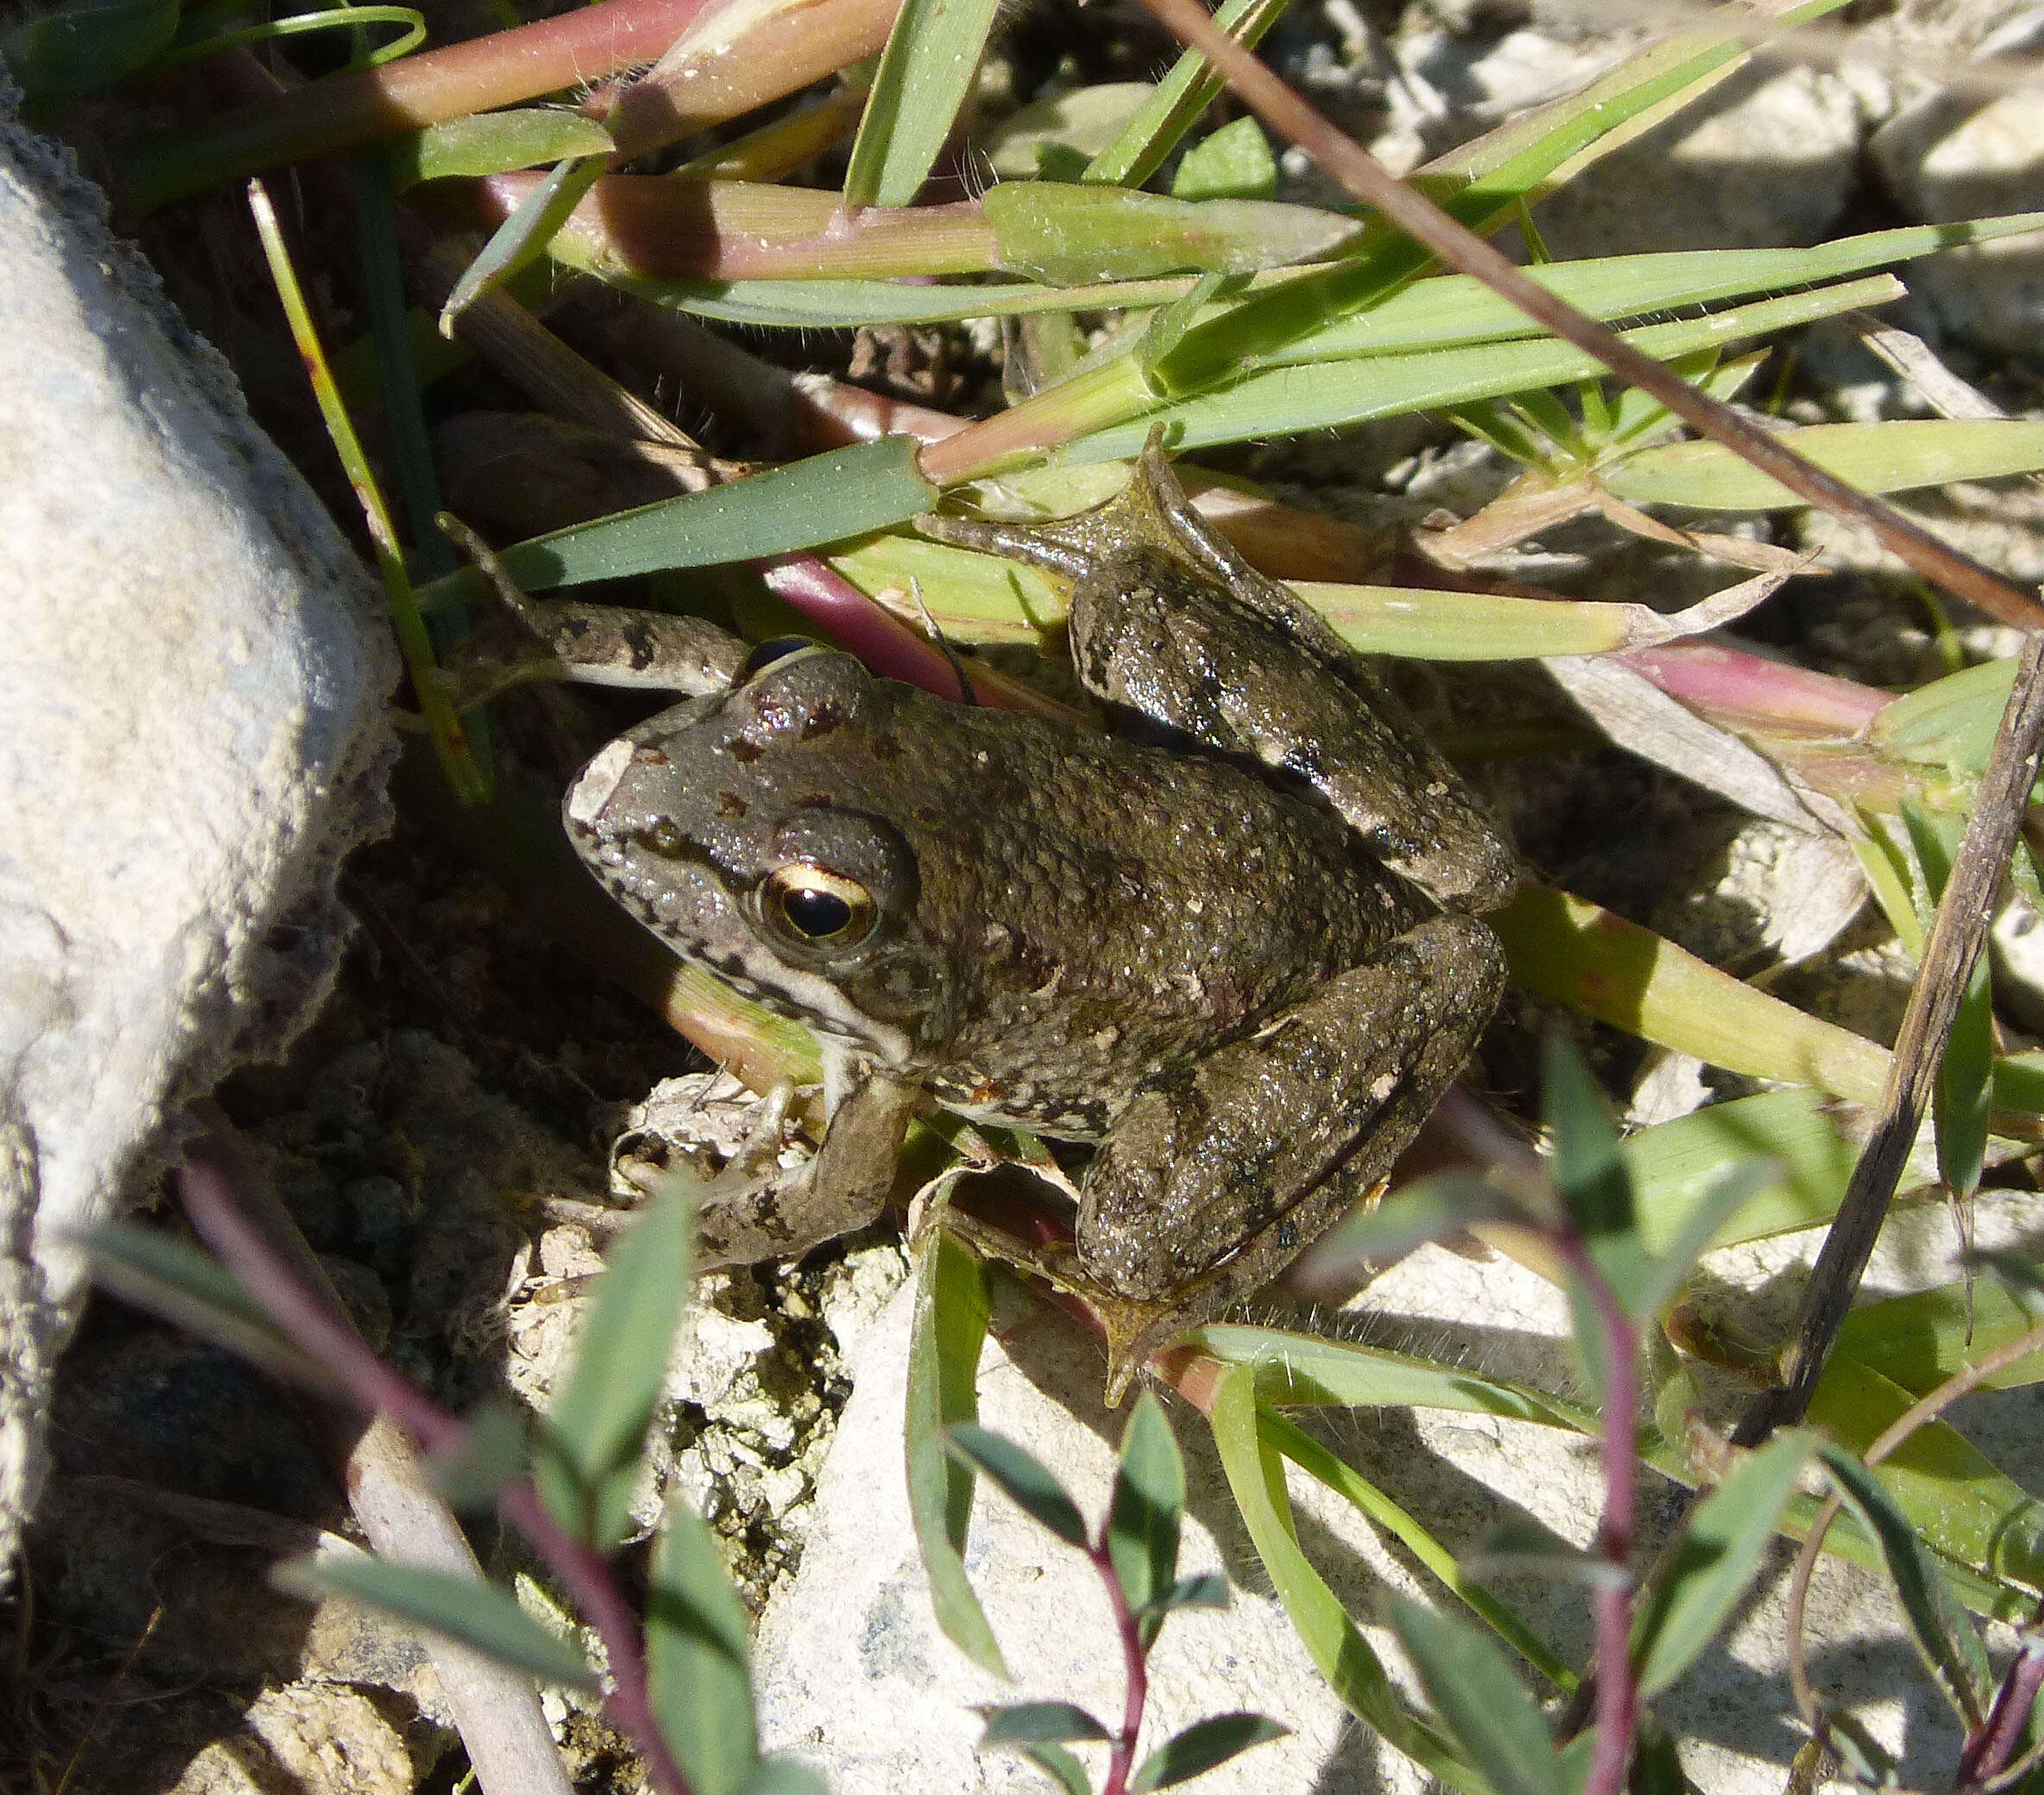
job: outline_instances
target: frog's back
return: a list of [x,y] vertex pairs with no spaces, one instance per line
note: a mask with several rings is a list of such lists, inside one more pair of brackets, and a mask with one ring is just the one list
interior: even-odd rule
[[915,927],[947,956],[955,1009],[931,1082],[954,1105],[1088,1136],[1158,1068],[1242,1033],[1381,948],[1425,911],[1424,903],[1366,856],[1333,815],[1237,767],[1004,711],[959,709],[915,690],[880,681],[868,726],[832,758],[850,784],[840,802],[891,804],[919,869]]

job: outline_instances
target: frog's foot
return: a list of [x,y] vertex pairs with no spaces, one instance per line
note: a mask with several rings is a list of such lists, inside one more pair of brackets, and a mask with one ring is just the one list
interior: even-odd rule
[[778,1165],[792,1089],[783,1086],[769,1094],[748,1139],[703,1190],[698,1215],[700,1267],[704,1269],[796,1256],[828,1240],[855,1231],[878,1218],[891,1192],[901,1142],[917,1098],[913,1088],[876,1075],[853,1087],[832,1112],[823,1143],[812,1156],[790,1169]]

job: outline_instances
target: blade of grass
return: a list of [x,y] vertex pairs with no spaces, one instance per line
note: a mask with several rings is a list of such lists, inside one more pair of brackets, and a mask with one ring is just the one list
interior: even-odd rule
[[843,203],[850,210],[874,205],[894,207],[909,205],[921,190],[958,117],[999,8],[999,0],[904,0],[879,61],[844,178]]
[[278,293],[328,431],[364,513],[389,597],[394,626],[434,749],[450,787],[464,804],[483,802],[488,788],[472,758],[463,727],[437,680],[432,645],[407,574],[395,529],[338,390],[294,273],[273,207],[260,181],[249,183],[249,204]]

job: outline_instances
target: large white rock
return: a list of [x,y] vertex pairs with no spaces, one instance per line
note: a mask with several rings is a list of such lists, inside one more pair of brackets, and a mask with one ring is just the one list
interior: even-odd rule
[[339,853],[384,824],[383,778],[392,747],[384,706],[396,671],[375,587],[300,477],[250,421],[224,364],[165,303],[148,268],[105,230],[103,202],[53,145],[6,124],[0,95],[0,1578],[35,1491],[50,1367],[82,1301],[83,1264],[64,1238],[112,1213],[167,1143],[182,1106],[237,1063],[277,1050],[325,989],[345,923],[331,891]]

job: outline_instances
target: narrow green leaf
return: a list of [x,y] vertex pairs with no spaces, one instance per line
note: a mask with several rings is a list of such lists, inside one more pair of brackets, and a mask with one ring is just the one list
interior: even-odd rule
[[697,1795],[738,1795],[755,1773],[759,1756],[749,1678],[747,1620],[710,1530],[684,1502],[670,1501],[652,1559],[646,1622],[648,1693],[660,1732]]
[[1679,1257],[1692,1233],[1691,1219],[1723,1188],[1728,1167],[1743,1162],[1770,1168],[1769,1175],[1713,1238],[1709,1244],[1719,1247],[1822,1223],[1836,1212],[1856,1160],[1858,1146],[1845,1138],[1832,1107],[1820,1093],[1806,1088],[1772,1092],[1719,1104],[1626,1137],[1620,1146],[1631,1179],[1642,1236],[1650,1251],[1669,1262]]
[[565,1686],[591,1691],[597,1683],[580,1650],[527,1614],[508,1592],[489,1584],[408,1566],[363,1554],[346,1558],[305,1558],[280,1564],[271,1571],[271,1581],[285,1591],[312,1601],[337,1594],[381,1609],[418,1626],[467,1645],[502,1664]]
[[1279,1453],[1260,1435],[1255,1375],[1243,1366],[1229,1366],[1220,1375],[1208,1420],[1231,1491],[1274,1590],[1306,1649],[1339,1699],[1391,1744],[1457,1788],[1477,1792],[1482,1786],[1406,1704],[1360,1629],[1298,1546]]
[[1106,1741],[1112,1736],[1107,1729],[1083,1710],[1066,1702],[1042,1701],[978,1709],[986,1724],[981,1746],[998,1744],[1019,1745],[1076,1741]]
[[[938,494],[917,469],[918,444],[912,438],[894,436],[823,454],[699,493],[681,495],[512,545],[498,557],[508,576],[526,593],[672,569],[705,565],[788,552],[897,525],[935,505]],[[432,608],[487,599],[487,584],[474,569],[464,569],[423,589],[420,602]]]
[[845,175],[844,202],[849,210],[868,205],[900,206],[911,204],[920,191],[956,119],[999,8],[999,0],[904,0],[880,55]]
[[1477,1176],[1465,1172],[1429,1174],[1400,1187],[1393,1196],[1371,1208],[1353,1211],[1316,1244],[1315,1253],[1337,1262],[1388,1263],[1420,1244],[1456,1232],[1477,1222],[1527,1219],[1524,1210],[1508,1193]]
[[1152,83],[1141,81],[1099,84],[1052,94],[1032,102],[977,137],[976,146],[998,180],[1070,179],[1051,167],[1074,158],[1082,164],[1108,145],[1145,105],[1155,90]]
[[830,1795],[830,1788],[823,1775],[805,1762],[786,1756],[778,1755],[760,1760],[742,1787],[742,1795]]
[[[2019,419],[1932,419],[1805,426],[1789,432],[1787,441],[1819,466],[1865,491],[1879,494],[2022,474],[2044,468],[2044,423]],[[1807,502],[1717,442],[1691,441],[1647,449],[1603,471],[1602,482],[1614,493],[1633,503],[1662,503],[1708,510],[1757,510],[1801,506]]]
[[1568,1795],[1557,1755],[1540,1711],[1504,1657],[1476,1628],[1393,1595],[1389,1618],[1413,1662],[1428,1701],[1452,1737],[1499,1795]]
[[202,1338],[208,1339],[294,1383],[331,1390],[337,1388],[331,1370],[312,1360],[290,1344],[237,1278],[202,1249],[176,1236],[123,1223],[105,1223],[82,1238],[92,1260],[94,1281],[136,1307],[146,1308]]
[[73,5],[47,15],[22,21],[0,34],[0,62],[22,91],[23,110],[33,119],[43,119],[71,102],[105,88],[142,68],[170,45],[181,16],[178,0],[102,0],[102,3]]
[[1187,1728],[1152,1752],[1138,1768],[1128,1786],[1135,1795],[1188,1781],[1216,1767],[1253,1746],[1288,1735],[1290,1729],[1265,1716],[1242,1711],[1208,1717]]
[[456,1455],[432,1454],[426,1462],[433,1483],[450,1506],[461,1512],[479,1512],[489,1508],[504,1488],[525,1471],[528,1443],[525,1413],[508,1399],[492,1399],[469,1414],[460,1450]]
[[1072,1754],[1056,1743],[1043,1743],[1024,1748],[1024,1754],[1048,1774],[1067,1795],[1090,1795],[1090,1782],[1083,1766]]
[[1172,179],[1171,197],[1189,201],[1221,198],[1268,199],[1277,192],[1277,163],[1257,118],[1246,115],[1214,130],[1187,151]]
[[1902,1607],[1911,1636],[1933,1678],[1971,1734],[1980,1729],[1993,1696],[1995,1679],[1979,1635],[1959,1605],[1935,1560],[1890,1494],[1858,1458],[1833,1445],[1820,1442],[1817,1450],[1841,1499],[1878,1545]]
[[1641,1317],[1653,1287],[1653,1267],[1639,1234],[1631,1187],[1605,1096],[1574,1047],[1558,1034],[1549,1036],[1542,1057],[1542,1117],[1553,1140],[1551,1171],[1557,1191],[1596,1268],[1629,1313]]
[[971,1423],[956,1423],[947,1432],[952,1450],[988,1476],[1019,1507],[1067,1543],[1084,1550],[1088,1543],[1084,1522],[1072,1500],[1051,1472],[1019,1445]]
[[[1411,354],[1361,357],[1307,367],[1262,366],[1222,387],[1217,384],[1221,367],[1237,368],[1259,346],[1243,332],[1243,346],[1223,356],[1227,339],[1198,345],[1203,355],[1181,367],[1166,369],[1172,390],[1191,396],[1081,438],[1063,451],[1075,463],[1134,457],[1154,425],[1162,424],[1175,450],[1356,424],[1555,385],[1600,374],[1603,364],[1573,346],[1544,337]],[[1712,347],[1727,346],[1846,311],[1888,304],[1901,294],[1901,284],[1884,275],[1743,305],[1697,319],[1652,325],[1621,333],[1637,349],[1664,361]]]
[[565,1388],[546,1416],[534,1478],[540,1495],[556,1520],[576,1538],[604,1551],[623,1536],[640,1449],[661,1390],[690,1281],[692,1214],[679,1184],[671,1183],[651,1199],[609,1253]]
[[[1862,1304],[1852,1310],[1841,1327],[1836,1348],[1915,1396],[1921,1396],[1986,1354],[2028,1332],[2038,1319],[2022,1301],[2026,1279],[2032,1301],[2044,1284],[2037,1269],[2005,1254],[1980,1253],[1973,1263],[1996,1275]],[[1984,1388],[2003,1389],[2044,1382],[2044,1350],[1990,1379]]]
[[904,1449],[910,1508],[938,1623],[947,1637],[979,1666],[1004,1679],[1009,1675],[987,1617],[966,1577],[962,1556],[974,1495],[971,1472],[945,1449],[946,1427],[976,1416],[976,1374],[990,1311],[984,1272],[979,1261],[948,1233],[939,1228],[924,1246],[912,1332],[905,1411]]
[[[1955,1429],[1942,1422],[1919,1428],[1877,1467],[1876,1474],[1927,1545],[1950,1560],[1996,1578],[2044,1588],[2044,1515],[2036,1500]],[[1835,1348],[1809,1408],[1809,1423],[1852,1452],[1861,1454],[1912,1402],[1910,1392]]]
[[982,213],[995,232],[1001,266],[1056,284],[1145,278],[1189,269],[1245,275],[1327,255],[1357,234],[1357,224],[1340,214],[1267,202],[1222,199],[1195,203],[1117,188],[1041,182],[1015,182],[995,186],[981,200]]
[[1755,1452],[1693,1510],[1686,1527],[1662,1562],[1662,1573],[1646,1591],[1636,1612],[1631,1642],[1642,1697],[1650,1698],[1674,1683],[1704,1649],[1730,1615],[1758,1569],[1814,1445],[1807,1434],[1789,1432]]
[[452,322],[483,293],[502,285],[545,254],[549,242],[609,167],[606,152],[558,163],[518,204],[460,276],[442,308],[438,324],[443,335],[452,335]]
[[1225,1609],[1229,1605],[1229,1590],[1225,1578],[1217,1573],[1197,1573],[1177,1580],[1151,1600],[1146,1608],[1161,1616],[1181,1608]]
[[557,107],[523,107],[493,112],[467,114],[389,140],[384,148],[394,186],[401,191],[429,180],[485,175],[608,154],[615,147],[603,126],[576,111]]
[[1574,1673],[1515,1615],[1475,1579],[1480,1574],[1474,1563],[1459,1560],[1411,1515],[1354,1469],[1285,1417],[1265,1411],[1259,1422],[1265,1439],[1284,1456],[1348,1502],[1403,1545],[1416,1560],[1532,1666],[1566,1693],[1574,1693],[1578,1680]]
[[[1136,187],[1143,186],[1221,91],[1221,82],[1198,52],[1184,51],[1148,99],[1111,144],[1098,153],[1082,173],[1085,182]],[[1225,0],[1213,18],[1217,28],[1252,47],[1282,13],[1289,0]]]
[[1751,1159],[1726,1167],[1688,1212],[1665,1254],[1652,1260],[1637,1294],[1640,1316],[1658,1316],[1677,1294],[1695,1263],[1756,1193],[1778,1174],[1777,1166],[1766,1160]]
[[[1111,1564],[1132,1609],[1145,1609],[1174,1583],[1179,1546],[1181,1515],[1185,1498],[1184,1467],[1169,1420],[1154,1395],[1145,1389],[1138,1399],[1126,1428],[1111,1502],[1107,1534]],[[1143,1622],[1144,1649],[1151,1646],[1166,1610],[1159,1609]]]

